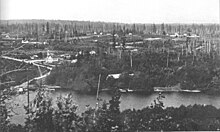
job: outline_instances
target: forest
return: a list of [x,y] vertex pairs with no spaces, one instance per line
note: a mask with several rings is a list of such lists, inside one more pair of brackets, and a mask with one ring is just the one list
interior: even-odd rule
[[[121,58],[105,54],[96,56],[82,56],[76,64],[64,63],[57,67],[52,71],[51,75],[47,77],[47,83],[51,85],[58,85],[64,88],[71,88],[78,91],[89,92],[95,93],[97,89],[98,77],[100,73],[102,75],[100,87],[104,89],[112,89],[116,87],[123,89],[132,89],[132,90],[144,92],[149,94],[153,92],[153,87],[158,87],[173,86],[180,83],[182,89],[197,89],[203,92],[211,94],[216,94],[220,91],[218,87],[219,85],[219,58],[213,56],[209,54],[204,54],[198,55],[193,57],[193,54],[187,56],[183,55],[178,56],[178,53],[169,53],[169,60],[167,60],[168,52],[160,53],[145,51],[132,54],[132,68],[131,65],[130,56],[129,52],[125,51],[121,54]],[[121,75],[119,79],[109,78],[107,81],[106,78],[109,74],[117,74],[120,73]],[[134,76],[129,76],[132,72]]]
[[[65,63],[55,68],[47,79],[47,83],[53,85],[59,85],[65,88],[72,88],[76,90],[80,90],[89,92],[96,91],[98,78],[98,74],[103,74],[101,80],[101,87],[109,89],[116,87],[124,89],[128,88],[145,91],[149,93],[153,91],[153,87],[160,86],[172,86],[180,83],[183,89],[198,89],[208,93],[218,93],[219,75],[219,46],[217,40],[219,33],[219,26],[215,24],[135,24],[113,23],[82,21],[34,20],[19,20],[17,21],[2,21],[1,29],[6,32],[10,32],[12,36],[15,34],[19,37],[27,39],[35,39],[41,41],[45,40],[49,42],[49,45],[40,45],[36,46],[26,45],[24,46],[25,52],[36,49],[41,50],[49,49],[59,52],[57,51],[67,52],[72,55],[79,51],[89,52],[91,49],[96,51],[98,55],[91,57],[86,56],[81,58],[76,65]],[[111,41],[115,45],[118,43],[127,46],[127,43],[133,42],[132,46],[138,48],[138,52],[132,54],[132,69],[130,64],[131,54],[128,50],[121,50],[121,54],[120,58],[105,53],[111,45],[108,45]],[[175,33],[183,34],[185,33],[189,35],[195,34],[201,36],[200,40],[189,40],[188,38],[183,41],[173,40],[168,36]],[[108,74],[117,74],[121,72],[122,76],[117,80],[114,79],[104,80]],[[158,37],[164,38],[160,41],[145,42],[144,38],[156,38]],[[205,51],[195,51],[200,46],[206,47]],[[91,38],[85,39],[79,39],[80,36],[91,36]],[[132,78],[128,76],[129,72],[136,74]],[[103,37],[93,36],[97,34],[99,35],[104,34]],[[184,49],[176,48],[174,46],[181,47],[181,44]],[[143,41],[142,44],[135,43],[139,41]],[[205,43],[211,42],[211,47]],[[119,51],[112,46],[116,53]],[[109,33],[111,35],[104,36]],[[116,33],[119,37],[115,37]],[[132,33],[132,37],[128,35]],[[153,45],[154,47],[148,46]],[[97,42],[92,41],[97,40]]]

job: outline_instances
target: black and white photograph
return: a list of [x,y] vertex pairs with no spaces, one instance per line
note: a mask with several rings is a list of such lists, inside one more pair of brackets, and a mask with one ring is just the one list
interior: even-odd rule
[[157,131],[220,131],[220,0],[0,0],[0,132],[134,132]]

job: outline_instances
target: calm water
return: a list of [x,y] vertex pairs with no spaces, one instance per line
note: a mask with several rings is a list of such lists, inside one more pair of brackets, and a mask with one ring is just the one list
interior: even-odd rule
[[[178,107],[181,105],[186,105],[201,104],[212,105],[218,108],[220,108],[220,96],[206,95],[207,94],[197,93],[164,93],[165,97],[164,102],[165,107],[173,106],[174,107]],[[137,109],[141,109],[147,106],[149,106],[158,95],[159,94],[155,93],[150,95],[141,95],[129,93],[123,93],[121,97],[121,102],[120,106],[121,110],[129,109],[133,109],[133,108]],[[59,96],[62,95],[67,95],[68,93],[72,93],[73,97],[73,99],[79,107],[78,108],[78,112],[79,114],[84,111],[86,110],[86,105],[91,105],[89,106],[94,107],[96,102],[96,97],[97,96],[93,95],[80,94],[73,91],[55,91],[49,94],[55,99]],[[24,104],[27,104],[27,98],[26,94],[24,94],[13,98],[12,102],[14,103],[18,103],[19,105],[17,108],[16,106],[14,111],[19,115],[14,115],[11,121],[14,123],[18,123],[23,124],[25,116],[24,117],[25,112],[23,108]],[[100,96],[102,99],[107,101],[111,99],[111,95],[106,93],[101,93]],[[30,95],[30,100],[32,100],[36,94],[37,93],[31,92]]]

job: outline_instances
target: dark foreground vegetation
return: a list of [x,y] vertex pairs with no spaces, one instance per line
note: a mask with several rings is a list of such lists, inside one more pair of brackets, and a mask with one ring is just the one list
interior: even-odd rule
[[122,131],[126,132],[135,131],[158,131],[165,130],[163,131],[186,130],[194,131],[199,130],[205,130],[214,131],[220,129],[220,110],[210,105],[206,106],[202,105],[184,106],[180,106],[179,108],[169,107],[164,107],[163,102],[163,98],[166,98],[160,93],[157,98],[153,101],[151,106],[147,106],[140,110],[132,109],[134,110],[128,109],[120,112],[120,92],[116,91],[112,98],[109,102],[101,102],[100,99],[97,102],[97,108],[92,108],[88,106],[87,110],[80,115],[76,114],[77,109],[77,105],[73,101],[71,95],[67,95],[66,97],[58,97],[56,101],[56,105],[52,105],[52,98],[47,95],[49,94],[43,91],[38,92],[37,96],[30,105],[30,108],[26,107],[27,115],[26,121],[24,126],[19,125],[11,124],[7,121],[8,113],[2,102],[1,103],[1,111],[0,130],[3,132],[24,132],[28,131],[35,132],[84,132],[88,131],[93,132],[99,132],[107,131],[111,132]]

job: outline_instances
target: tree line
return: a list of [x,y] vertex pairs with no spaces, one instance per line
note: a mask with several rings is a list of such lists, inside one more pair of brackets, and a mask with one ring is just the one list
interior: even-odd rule
[[128,35],[128,33],[139,34],[156,34],[161,35],[172,34],[177,33],[182,34],[186,33],[190,31],[195,34],[197,34],[203,37],[219,37],[219,31],[220,27],[216,24],[164,24],[166,23],[158,24],[134,24],[114,23],[100,22],[80,21],[76,21],[54,20],[14,20],[16,21],[10,20],[3,20],[1,26],[2,32],[19,34],[18,36],[24,37],[24,36],[32,38],[33,37],[37,39],[42,38],[47,38],[59,39],[63,39],[66,37],[75,37],[90,34],[95,32],[98,33],[112,33],[114,28],[116,33],[121,34],[124,30]]

